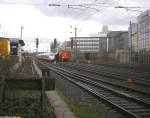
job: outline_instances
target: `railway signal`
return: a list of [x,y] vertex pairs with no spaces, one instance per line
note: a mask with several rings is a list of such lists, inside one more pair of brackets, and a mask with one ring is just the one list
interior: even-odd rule
[[55,37],[54,42],[54,49],[57,48],[57,39]]
[[36,39],[36,52],[38,49],[39,43],[39,39],[37,37]]

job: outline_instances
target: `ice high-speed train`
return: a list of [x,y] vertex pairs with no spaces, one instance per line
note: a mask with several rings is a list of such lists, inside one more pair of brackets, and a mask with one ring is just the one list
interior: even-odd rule
[[59,51],[58,53],[49,52],[51,53],[46,53],[38,54],[37,56],[38,58],[46,60],[51,62],[52,63],[56,61],[58,62],[58,61],[62,62],[67,61],[69,61],[69,53],[66,51],[61,51],[63,50]]
[[55,60],[55,57],[56,53],[55,53],[49,52],[51,53],[44,53],[35,55],[38,57],[38,58],[46,60],[51,62],[52,64]]

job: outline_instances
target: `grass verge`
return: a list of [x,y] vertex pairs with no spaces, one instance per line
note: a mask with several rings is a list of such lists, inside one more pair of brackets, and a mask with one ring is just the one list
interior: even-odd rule
[[66,96],[65,96],[63,92],[59,90],[57,90],[58,95],[60,95],[60,96],[68,106],[75,115],[77,118],[103,118],[99,116],[101,115],[97,113],[95,113],[90,111],[90,109],[89,109],[83,105],[79,102],[77,102],[69,100],[70,99]]

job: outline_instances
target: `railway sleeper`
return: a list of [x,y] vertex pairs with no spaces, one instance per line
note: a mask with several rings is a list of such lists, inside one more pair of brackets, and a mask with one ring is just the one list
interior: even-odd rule
[[126,109],[130,110],[135,109],[146,109],[141,106],[137,106],[133,105],[135,106],[127,104],[125,105],[120,105],[120,106],[125,108]]
[[119,106],[128,107],[132,106],[130,107],[135,106],[136,106],[136,105],[128,102],[126,103],[118,103]]
[[115,101],[115,103],[121,106],[127,105],[131,105],[127,102],[125,102]]
[[120,104],[118,103],[123,104],[127,104],[129,102],[127,101],[121,101],[117,100],[113,102]]
[[139,113],[135,112],[140,116],[150,116],[150,112],[137,112]]
[[133,109],[130,111],[135,112],[149,112],[150,114],[150,109]]
[[136,114],[140,116],[142,118],[150,118],[150,112],[144,113],[146,112],[139,112],[137,113],[136,111]]

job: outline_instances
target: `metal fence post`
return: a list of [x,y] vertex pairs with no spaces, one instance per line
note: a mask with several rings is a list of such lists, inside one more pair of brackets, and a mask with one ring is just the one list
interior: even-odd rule
[[47,77],[48,79],[49,75],[49,69],[45,68],[43,69],[42,70],[42,78],[41,82],[42,86],[41,84],[42,88],[41,95],[41,105],[42,113],[42,117],[44,118],[45,106],[45,100],[46,102],[45,96],[46,98],[45,91],[45,81]]
[[0,103],[1,103],[5,101],[5,79],[3,77],[0,82]]

